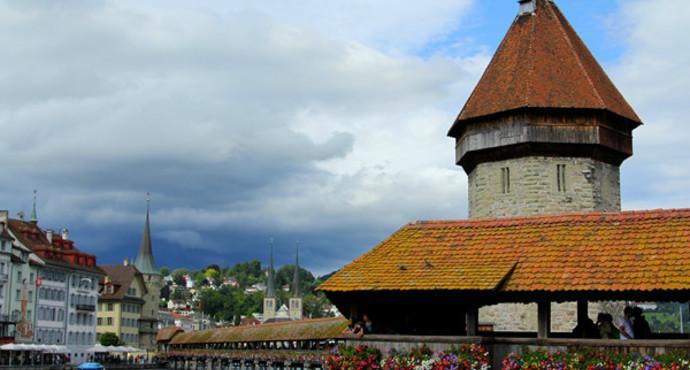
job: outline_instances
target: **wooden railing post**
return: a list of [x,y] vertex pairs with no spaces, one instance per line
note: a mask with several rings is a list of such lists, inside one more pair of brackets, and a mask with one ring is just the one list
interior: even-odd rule
[[588,310],[588,301],[586,300],[578,300],[577,303],[577,324],[582,328],[584,328],[585,322],[588,318],[589,317]]
[[479,307],[473,306],[468,308],[467,307],[465,320],[466,324],[466,336],[478,336],[479,318]]
[[538,301],[538,338],[542,339],[549,337],[551,322],[551,301]]

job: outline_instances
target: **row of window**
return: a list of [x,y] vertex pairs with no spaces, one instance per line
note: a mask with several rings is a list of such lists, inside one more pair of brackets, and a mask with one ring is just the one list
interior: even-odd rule
[[96,278],[82,275],[73,275],[71,278],[71,285],[73,288],[77,288],[88,290],[97,290],[97,283]]
[[52,270],[44,270],[40,272],[39,271],[39,276],[43,279],[47,281],[61,282],[65,282],[66,280],[66,274],[63,272]]
[[98,305],[98,311],[112,312],[114,308],[113,303],[102,303]]
[[91,345],[95,342],[93,340],[94,336],[92,332],[68,332],[68,344],[81,345]]
[[121,338],[125,343],[130,344],[137,344],[139,339],[139,335],[137,334],[122,333],[122,338]]
[[112,326],[113,324],[113,318],[111,317],[107,317],[106,320],[103,320],[103,318],[97,318],[97,325],[100,326],[104,325],[104,321],[105,323],[105,325]]
[[141,313],[142,309],[142,306],[140,305],[134,304],[124,303],[123,302],[122,307],[123,312],[134,313]]
[[38,293],[39,295],[39,299],[42,299],[56,301],[64,301],[65,297],[65,293],[64,290],[52,288],[45,287],[41,287],[43,288],[40,288]]
[[90,326],[94,324],[94,316],[93,314],[85,313],[74,313],[70,313],[70,324],[73,325],[83,325]]
[[122,323],[121,325],[125,327],[138,327],[139,320],[138,319],[126,318],[122,318]]
[[[16,271],[16,281],[18,284],[22,284],[24,283],[23,279],[24,277],[21,270],[17,270],[19,271]],[[35,284],[35,275],[32,271],[29,275],[29,279],[28,284],[32,286]]]
[[37,342],[41,344],[64,344],[63,337],[63,331],[58,329],[38,329],[35,337]]
[[71,294],[70,303],[71,307],[75,307],[75,305],[90,305],[95,307],[96,303],[96,297],[82,294]]
[[40,306],[37,312],[37,320],[50,321],[57,321],[62,322],[65,318],[65,311],[61,308],[50,307],[44,306]]
[[[557,191],[562,193],[566,192],[567,188],[566,183],[566,164],[557,164],[556,169],[556,187]],[[502,167],[501,170],[501,191],[504,195],[511,192],[511,184],[510,167]]]
[[[15,301],[20,301],[22,298],[20,289],[16,289],[15,294]],[[29,290],[27,295],[27,299],[29,303],[33,302],[33,291]]]

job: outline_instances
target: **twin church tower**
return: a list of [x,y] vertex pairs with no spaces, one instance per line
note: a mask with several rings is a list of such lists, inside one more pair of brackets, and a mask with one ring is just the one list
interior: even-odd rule
[[290,291],[291,295],[289,299],[289,306],[287,310],[287,315],[281,314],[281,309],[277,310],[277,301],[275,287],[273,261],[273,244],[271,240],[270,249],[269,265],[267,273],[267,285],[263,303],[263,322],[268,323],[277,321],[296,320],[301,320],[303,317],[303,310],[302,299],[300,289],[300,282],[299,250],[296,246],[295,265],[292,284]]

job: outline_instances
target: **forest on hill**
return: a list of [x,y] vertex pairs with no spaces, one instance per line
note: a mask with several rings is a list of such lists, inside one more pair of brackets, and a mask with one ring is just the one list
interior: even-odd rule
[[[262,267],[258,259],[224,267],[213,265],[197,270],[191,270],[180,268],[171,271],[165,267],[161,269],[162,274],[169,277],[161,292],[161,298],[188,301],[191,308],[203,312],[218,321],[224,321],[238,324],[241,318],[257,313],[261,313],[269,269]],[[323,293],[315,290],[331,274],[317,278],[309,271],[300,267],[300,292],[303,299],[304,316],[315,318],[327,316],[330,303]],[[278,307],[283,304],[287,305],[291,293],[295,265],[285,265],[274,271],[274,282]],[[193,284],[193,289],[183,288]],[[192,284],[188,284],[187,279],[191,280]]]

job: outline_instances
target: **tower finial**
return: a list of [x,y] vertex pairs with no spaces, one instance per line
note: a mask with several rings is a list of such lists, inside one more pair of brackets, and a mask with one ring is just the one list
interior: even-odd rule
[[520,6],[519,11],[519,15],[527,14],[531,14],[535,12],[536,8],[536,0],[518,0],[518,2]]
[[36,203],[37,201],[37,190],[33,190],[33,197],[32,210],[31,215],[29,221],[35,224],[38,222],[37,215]]

